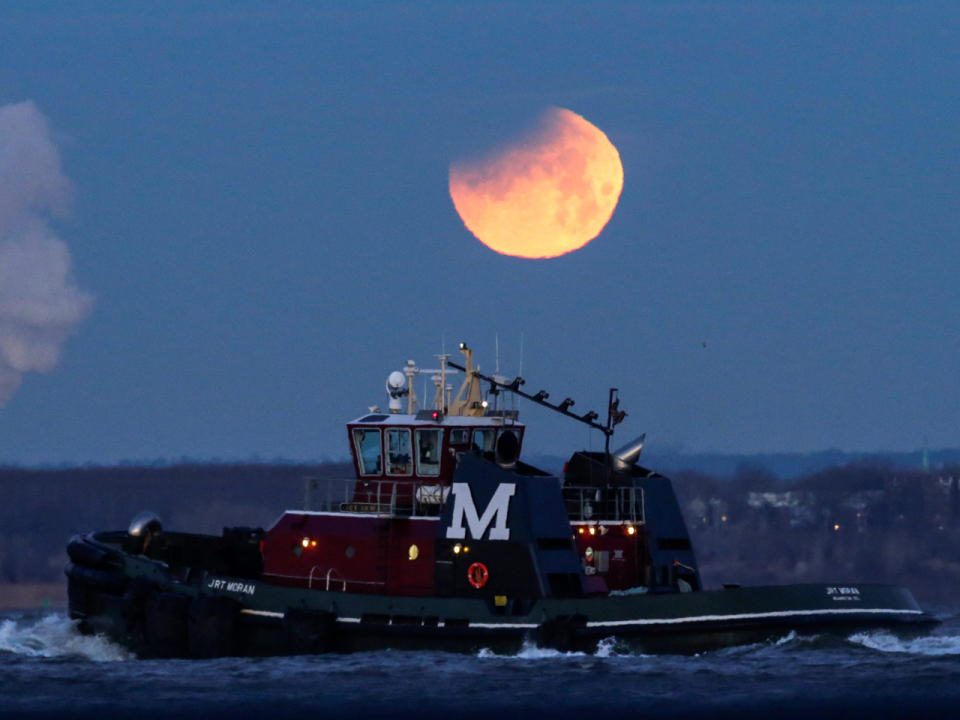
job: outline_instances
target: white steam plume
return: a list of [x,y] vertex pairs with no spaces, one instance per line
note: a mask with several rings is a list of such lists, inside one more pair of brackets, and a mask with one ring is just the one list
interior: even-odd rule
[[69,250],[49,225],[46,217],[64,212],[71,193],[70,183],[62,173],[58,151],[51,138],[47,121],[31,101],[0,106],[0,408],[4,405],[18,388],[25,373],[50,371],[58,361],[62,344],[89,312],[93,301],[91,296],[78,288],[71,279]]

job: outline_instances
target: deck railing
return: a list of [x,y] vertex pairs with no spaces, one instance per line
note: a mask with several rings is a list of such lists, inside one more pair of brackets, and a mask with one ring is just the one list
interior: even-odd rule
[[[304,487],[304,510],[326,512],[348,512],[403,517],[437,517],[450,491],[450,486],[435,482],[402,478],[392,479],[368,479],[325,477],[306,477]],[[618,522],[641,523],[645,522],[645,502],[642,487],[627,487],[565,486],[562,490],[567,513],[571,521],[590,522]]]
[[590,522],[625,522],[637,524],[645,522],[645,502],[642,488],[630,486],[626,487],[564,486],[563,493],[566,509],[571,521]]
[[306,477],[304,481],[304,510],[324,512],[356,512],[368,514],[408,517],[437,517],[450,490],[450,486],[444,486],[435,481],[423,481],[404,478],[375,479],[324,477]]

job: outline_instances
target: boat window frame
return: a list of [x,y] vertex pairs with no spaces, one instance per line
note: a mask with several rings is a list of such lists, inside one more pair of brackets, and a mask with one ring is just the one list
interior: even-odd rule
[[[412,433],[410,428],[406,427],[397,428],[391,427],[386,429],[384,439],[386,464],[385,462],[386,475],[392,477],[409,477],[413,475],[414,469],[414,454]],[[400,434],[405,433],[408,439],[407,449],[409,453],[406,472],[392,472],[392,465],[389,435],[392,433]]]
[[[481,452],[494,452],[496,447],[497,433],[497,427],[480,427],[478,428],[474,428],[471,434],[471,439],[470,448],[477,449]],[[492,433],[492,442],[489,448],[485,448],[474,441],[478,433]]]
[[[357,466],[360,476],[369,477],[383,475],[384,460],[383,445],[383,434],[381,428],[361,427],[354,427],[352,433],[352,438],[356,454],[357,462]],[[377,461],[378,469],[374,472],[369,472],[365,471],[366,465],[359,435],[361,433],[376,433],[378,437],[378,448]]]
[[[418,476],[431,477],[439,477],[441,473],[443,440],[443,428],[433,427],[427,427],[425,428],[417,428],[414,435],[414,453],[416,461],[416,471]],[[435,462],[427,463],[429,470],[425,472],[422,460],[421,439],[427,432],[433,434],[436,439],[436,458]]]

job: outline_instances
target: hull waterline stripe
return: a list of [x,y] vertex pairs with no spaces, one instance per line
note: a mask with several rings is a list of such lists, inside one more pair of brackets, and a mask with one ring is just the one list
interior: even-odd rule
[[799,610],[789,611],[776,611],[757,613],[744,613],[721,615],[709,615],[672,618],[660,618],[605,621],[592,621],[587,623],[587,627],[613,627],[637,625],[680,624],[686,623],[775,618],[788,618],[802,616],[858,614],[908,614],[923,615],[923,610],[901,609],[867,608],[837,608],[835,609]]
[[284,618],[284,613],[279,612],[259,610],[249,609],[242,609],[240,613],[259,616],[269,617]]
[[469,628],[501,629],[506,628],[529,629],[533,629],[538,627],[538,625],[534,623],[477,623],[471,622]]
[[[919,615],[923,614],[923,610],[870,608],[861,609],[852,608],[782,611],[774,611],[762,613],[745,613],[722,615],[708,615],[677,618],[660,618],[605,621],[587,621],[587,627],[615,627],[635,625],[680,624],[686,623],[775,618],[786,618],[802,616],[857,614],[906,614]],[[534,629],[539,626],[534,623],[478,623],[471,622],[468,628],[499,629]],[[263,610],[243,609],[240,613],[268,617],[283,618],[285,613]],[[356,624],[361,622],[361,618],[349,617],[337,617],[336,622]]]

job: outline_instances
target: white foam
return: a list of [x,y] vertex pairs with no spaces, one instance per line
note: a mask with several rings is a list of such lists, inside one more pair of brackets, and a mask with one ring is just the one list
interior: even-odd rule
[[795,631],[791,630],[788,634],[776,640],[775,645],[777,647],[785,645],[791,643],[797,639],[797,635]]
[[931,656],[960,655],[960,636],[950,635],[938,636],[932,635],[907,639],[902,639],[886,632],[867,632],[850,635],[849,641],[877,651],[892,653],[898,653]]
[[502,655],[494,652],[488,648],[481,648],[477,654],[478,658],[486,659],[491,658],[517,658],[526,660],[567,657],[586,657],[586,653],[580,652],[564,652],[550,648],[539,648],[533,640],[525,639],[521,648],[516,654]]
[[618,654],[616,647],[616,637],[610,637],[599,640],[595,654],[596,657],[607,658],[614,656]]
[[524,659],[532,659],[537,660],[542,659],[568,657],[586,657],[586,653],[582,652],[565,652],[551,648],[544,648],[538,647],[535,643],[525,640],[523,645],[520,650],[516,655],[517,658]]
[[[527,660],[534,660],[556,658],[576,658],[589,657],[590,654],[579,651],[572,651],[566,652],[551,648],[540,648],[532,640],[525,640],[521,648],[517,653],[509,655],[498,654],[489,648],[482,648],[477,652],[477,657],[482,659],[495,658],[515,658]],[[618,648],[617,638],[609,637],[599,641],[593,657],[602,658],[609,658],[624,655],[630,655],[634,657],[646,657],[645,655],[627,652],[622,647]]]
[[62,615],[51,614],[36,618],[6,619],[0,621],[0,652],[8,652],[35,657],[47,657],[80,656],[93,661],[104,662],[127,660],[133,657],[130,652],[100,636],[85,636],[79,632],[74,622]]

